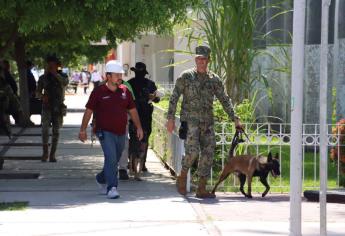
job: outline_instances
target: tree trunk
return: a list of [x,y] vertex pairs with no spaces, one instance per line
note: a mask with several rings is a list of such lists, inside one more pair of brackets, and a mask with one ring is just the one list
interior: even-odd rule
[[30,122],[30,115],[29,102],[28,87],[27,80],[26,63],[26,59],[25,42],[23,38],[19,36],[16,40],[14,45],[15,49],[15,58],[17,65],[19,74],[19,78],[20,102],[23,113],[24,116],[22,120],[24,125],[28,125]]

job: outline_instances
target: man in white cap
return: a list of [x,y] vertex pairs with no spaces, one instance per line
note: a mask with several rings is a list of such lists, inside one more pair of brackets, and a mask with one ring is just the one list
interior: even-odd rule
[[86,105],[86,109],[83,118],[79,134],[79,138],[83,143],[87,138],[86,128],[93,113],[96,117],[96,134],[101,144],[104,155],[104,166],[101,172],[96,175],[96,182],[101,188],[102,193],[107,194],[108,198],[114,199],[119,197],[119,194],[117,190],[118,184],[117,172],[118,164],[120,158],[124,147],[127,121],[127,114],[129,113],[137,129],[137,137],[141,140],[143,137],[143,132],[136,108],[131,93],[125,85],[122,85],[122,75],[124,71],[121,64],[115,60],[111,60],[106,65],[106,83],[100,86],[92,92]]

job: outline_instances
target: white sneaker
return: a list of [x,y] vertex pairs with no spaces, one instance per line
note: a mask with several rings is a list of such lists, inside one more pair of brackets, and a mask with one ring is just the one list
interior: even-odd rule
[[107,185],[105,184],[99,183],[96,178],[96,183],[99,188],[99,193],[103,195],[106,195],[107,193]]
[[115,199],[120,197],[119,193],[118,192],[116,187],[113,187],[108,191],[107,196],[109,199]]

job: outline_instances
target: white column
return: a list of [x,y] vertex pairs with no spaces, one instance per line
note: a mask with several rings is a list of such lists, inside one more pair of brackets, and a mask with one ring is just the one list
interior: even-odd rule
[[131,44],[131,50],[130,63],[130,67],[134,67],[135,66],[136,58],[136,52],[137,54],[136,49],[136,47],[137,41],[133,42]]
[[152,67],[151,70],[152,72],[150,76],[150,79],[156,82],[157,82],[157,65],[156,54],[156,50],[152,50],[152,53],[151,57],[152,65],[151,63]]
[[303,111],[303,91],[304,69],[304,54],[305,32],[305,0],[294,0],[293,31],[292,61],[291,96],[291,136],[290,159],[290,229],[289,231],[291,236],[301,236],[301,202],[302,180],[302,133]]
[[123,61],[123,45],[122,43],[118,45],[116,51],[117,59],[122,65]]
[[332,0],[322,0],[322,10],[321,33],[321,42],[320,65],[320,235],[322,236],[327,235],[327,226],[326,228],[327,220],[326,204],[327,186],[327,154],[328,150],[327,145],[328,142],[327,137],[327,90],[328,68],[327,62],[328,54],[328,37],[329,15],[329,7]]

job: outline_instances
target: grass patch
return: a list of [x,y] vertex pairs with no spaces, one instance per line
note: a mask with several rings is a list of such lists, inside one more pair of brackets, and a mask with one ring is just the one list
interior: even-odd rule
[[0,211],[14,211],[25,210],[28,206],[28,202],[0,202]]
[[167,111],[169,106],[169,98],[167,97],[163,97],[160,101],[159,103],[155,104],[155,106],[159,107]]

